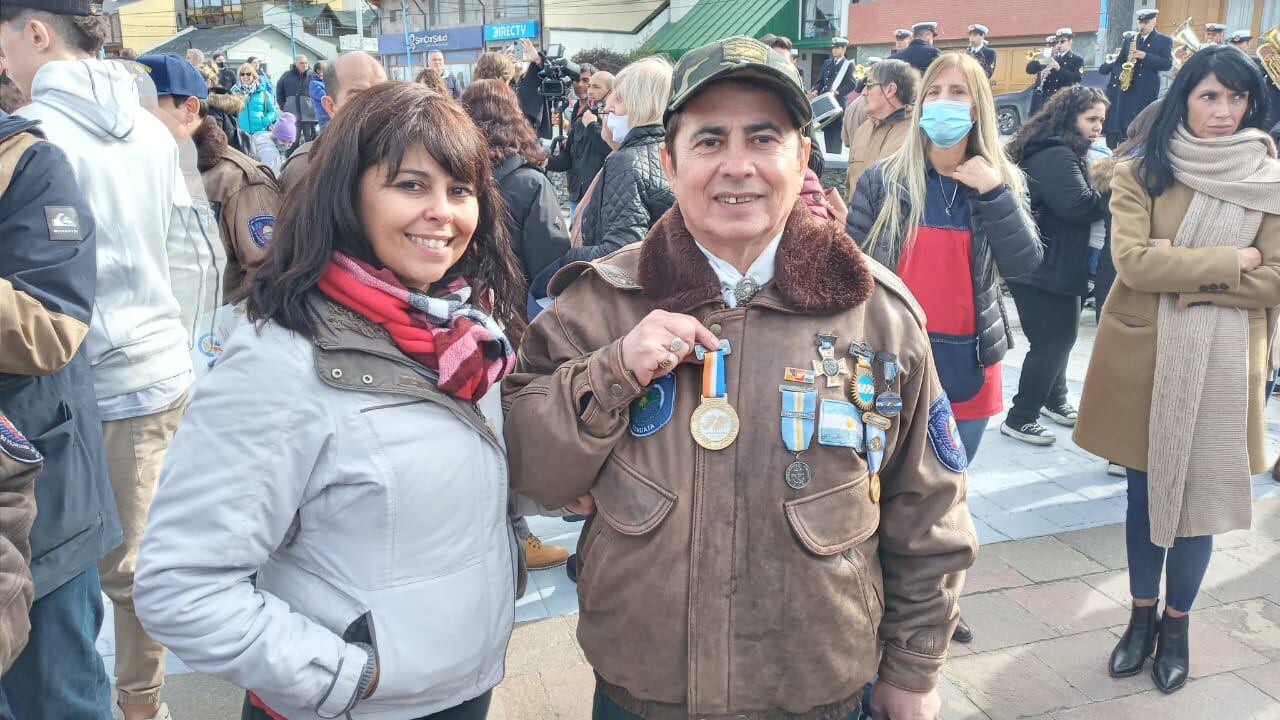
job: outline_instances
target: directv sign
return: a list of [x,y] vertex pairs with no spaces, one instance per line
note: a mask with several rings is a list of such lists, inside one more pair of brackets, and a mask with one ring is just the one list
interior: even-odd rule
[[[479,48],[483,46],[484,29],[481,25],[438,29],[429,29],[410,33],[408,37],[409,46],[408,51],[412,53],[423,53],[435,50],[453,50]],[[378,39],[378,52],[383,55],[402,54],[406,52],[404,33],[390,33],[381,35]]]
[[535,38],[539,37],[538,21],[529,21],[492,24],[484,26],[484,38],[486,42],[507,42],[525,38]]

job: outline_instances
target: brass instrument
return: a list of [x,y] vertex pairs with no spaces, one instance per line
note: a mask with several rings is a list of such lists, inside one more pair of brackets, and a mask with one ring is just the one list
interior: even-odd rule
[[853,77],[856,82],[860,83],[865,79],[867,68],[862,64],[856,64],[853,70]]
[[1204,45],[1192,29],[1192,18],[1188,17],[1172,32],[1173,48],[1173,72],[1177,72],[1188,59]]
[[1026,60],[1029,62],[1036,58],[1038,56],[1042,54],[1042,51],[1038,51],[1033,49],[1034,50],[1028,50],[1026,54]]
[[1038,94],[1043,94],[1043,90],[1044,84],[1050,71],[1049,63],[1053,61],[1053,46],[1052,42],[1055,38],[1051,36],[1046,39],[1047,45],[1039,52],[1040,61],[1045,67],[1038,73],[1035,91]]
[[1104,57],[1105,63],[1109,65],[1114,63],[1118,57],[1118,53],[1113,52],[1111,53],[1107,53]]
[[1131,39],[1127,54],[1127,60],[1122,66],[1121,72],[1118,78],[1119,89],[1123,92],[1127,92],[1131,86],[1134,72],[1136,65],[1136,61],[1133,56],[1136,51],[1139,37],[1139,33],[1135,32]]
[[1280,24],[1277,25],[1261,33],[1259,43],[1255,53],[1262,64],[1263,68],[1275,86],[1280,88]]

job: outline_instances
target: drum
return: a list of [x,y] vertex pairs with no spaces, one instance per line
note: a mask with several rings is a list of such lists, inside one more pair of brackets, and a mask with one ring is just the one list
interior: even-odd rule
[[817,96],[810,100],[813,118],[816,125],[820,130],[835,121],[842,115],[843,109],[837,99],[836,93],[828,92]]

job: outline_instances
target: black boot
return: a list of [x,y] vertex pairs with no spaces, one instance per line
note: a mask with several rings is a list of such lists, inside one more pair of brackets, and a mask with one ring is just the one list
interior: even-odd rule
[[1141,671],[1145,662],[1155,647],[1159,625],[1156,606],[1136,606],[1132,608],[1128,627],[1111,654],[1109,669],[1112,677],[1127,677],[1135,675]]
[[1189,673],[1189,616],[1185,615],[1180,617],[1169,616],[1167,609],[1160,622],[1158,644],[1152,674],[1155,684],[1162,692],[1171,693],[1181,688],[1186,683]]
[[956,628],[953,634],[952,640],[964,644],[971,643],[973,636],[971,629],[961,615],[958,621]]

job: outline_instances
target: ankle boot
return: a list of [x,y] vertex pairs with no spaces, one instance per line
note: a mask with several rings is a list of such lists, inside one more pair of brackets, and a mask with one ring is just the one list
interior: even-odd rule
[[1131,617],[1127,628],[1111,655],[1109,666],[1111,677],[1127,677],[1135,675],[1141,671],[1146,660],[1155,648],[1159,625],[1156,605],[1149,606],[1134,606],[1131,611]]
[[1156,686],[1165,693],[1171,693],[1181,688],[1186,683],[1189,673],[1189,616],[1174,617],[1165,612],[1160,623],[1158,643],[1152,674]]

